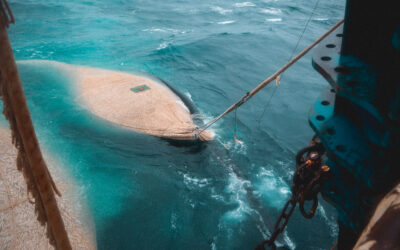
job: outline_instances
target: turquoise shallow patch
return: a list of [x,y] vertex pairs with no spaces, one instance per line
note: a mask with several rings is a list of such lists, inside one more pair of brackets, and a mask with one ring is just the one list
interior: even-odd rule
[[[76,102],[75,76],[53,67],[20,64],[19,69],[25,93],[40,144],[58,160],[77,184],[78,191],[87,202],[95,224],[97,247],[101,250],[128,249],[247,249],[258,244],[264,238],[259,229],[265,227],[272,229],[281,207],[288,198],[289,185],[294,167],[294,153],[313,137],[313,131],[307,123],[307,115],[317,96],[327,85],[310,66],[311,55],[307,55],[308,59],[300,60],[285,76],[286,85],[280,86],[261,122],[246,117],[258,118],[272,90],[267,88],[249,104],[237,110],[238,138],[247,138],[244,145],[238,145],[228,152],[217,144],[176,147],[165,140],[134,132],[98,118]],[[8,30],[16,59],[43,59],[112,70],[138,75],[147,72],[162,78],[195,102],[197,108],[211,115],[228,106],[270,72],[284,64],[296,44],[298,36],[289,32],[301,30],[305,24],[296,20],[308,18],[310,1],[252,1],[253,7],[235,7],[231,1],[175,1],[80,1],[14,0],[9,2],[17,22]],[[337,240],[335,211],[323,204],[326,215],[317,215],[310,221],[301,218],[297,212],[291,217],[283,243],[292,241],[295,247],[281,246],[290,249],[310,249],[309,235],[313,236],[312,247],[322,249],[330,248]],[[344,11],[344,1],[325,1],[317,8],[329,11],[332,20],[312,20],[313,34],[323,34]],[[222,141],[233,145],[232,130],[235,116],[231,115],[215,126]],[[280,23],[266,20],[270,7],[282,11]],[[237,21],[228,25],[217,23],[229,17]],[[238,177],[232,170],[233,162],[243,174]],[[309,43],[313,39],[308,32],[301,44]],[[132,90],[143,82],[127,87],[134,97],[137,93]],[[309,225],[312,230],[301,230]]]
[[131,92],[132,91],[136,93],[142,92],[146,90],[150,89],[150,87],[146,85],[141,85],[133,88],[131,88]]

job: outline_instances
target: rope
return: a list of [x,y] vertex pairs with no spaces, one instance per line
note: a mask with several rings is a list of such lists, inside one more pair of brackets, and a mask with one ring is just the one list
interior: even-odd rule
[[228,151],[231,149],[225,144],[221,141],[219,137],[216,138],[219,143]]
[[7,1],[5,0],[0,0],[0,18],[4,20],[0,20],[0,25],[5,27],[8,28],[10,23],[14,23],[15,22],[14,17],[10,8]]
[[298,47],[303,36],[308,27],[309,24],[315,12],[315,11],[317,8],[320,1],[321,0],[317,0],[309,17],[306,23],[298,40],[294,49],[293,50],[291,55],[289,59],[291,59],[293,56]]
[[242,97],[239,101],[233,104],[227,109],[222,113],[206,124],[201,128],[197,128],[199,132],[197,133],[200,134],[203,132],[216,122],[229,113],[249,100],[262,89],[284,72],[307,53],[316,45],[327,36],[331,33],[345,21],[342,19],[325,33],[313,42],[306,48],[302,51],[295,57],[269,77],[262,82],[255,88]]
[[261,115],[258,120],[258,126],[260,126],[261,120],[262,120],[267,108],[268,107],[270,103],[278,88],[278,86],[277,84],[273,91],[271,95],[267,101],[265,106],[264,107],[263,111]]
[[[7,3],[5,0],[0,0],[0,14],[3,20],[0,20],[0,92],[3,102],[3,114],[9,122],[12,135],[12,142],[18,151],[17,159],[16,161],[18,170],[22,171],[29,192],[35,200],[35,211],[39,222],[43,225],[47,224],[47,236],[52,245],[61,250],[68,250],[72,248],[56,201],[55,194],[60,194],[55,185],[49,172],[40,149],[25,97],[10,43],[7,31],[8,23],[13,21],[12,15]],[[10,19],[4,16],[7,10]]]
[[[293,57],[302,39],[304,34],[307,29],[310,22],[317,8],[320,1],[321,0],[317,0],[307,21],[304,27],[290,56],[288,59],[289,62]],[[265,105],[262,113],[258,120],[258,125],[260,125],[261,121],[263,118],[266,110],[270,103],[272,99],[275,94],[283,75],[281,75],[276,78],[276,87]]]
[[234,129],[234,138],[235,142],[240,143],[238,144],[243,144],[243,142],[237,138],[237,106],[235,109]]

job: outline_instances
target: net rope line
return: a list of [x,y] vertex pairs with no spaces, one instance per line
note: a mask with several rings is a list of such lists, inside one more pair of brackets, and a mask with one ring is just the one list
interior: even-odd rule
[[306,54],[322,40],[330,34],[344,22],[344,18],[337,23],[333,26],[325,33],[313,42],[307,47],[287,63],[274,73],[271,75],[252,90],[244,95],[240,100],[233,104],[222,113],[216,117],[212,120],[201,127],[195,129],[199,135],[223,117],[234,110],[234,109],[239,107],[243,104],[247,102],[256,94],[265,87],[271,82],[276,79],[285,71],[296,62]]
[[[299,45],[307,29],[309,24],[313,17],[315,12],[318,7],[320,0],[317,0],[315,3],[310,15],[304,27],[290,56],[288,59],[289,62],[293,57],[298,48]],[[258,120],[258,125],[260,125],[266,111],[266,110],[275,94],[280,84],[281,79],[282,81],[283,74],[279,76],[278,76],[276,80],[276,86],[267,101],[264,107],[263,111]]]

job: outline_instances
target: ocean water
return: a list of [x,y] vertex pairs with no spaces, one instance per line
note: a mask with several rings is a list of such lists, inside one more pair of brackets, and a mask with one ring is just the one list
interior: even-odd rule
[[[159,76],[190,98],[207,121],[219,114],[288,60],[315,4],[315,0],[254,0],[247,2],[220,0],[189,1],[89,0],[83,1],[9,0],[17,23],[11,26],[9,33],[19,70],[40,144],[57,159],[77,184],[77,190],[82,200],[87,203],[94,222],[99,249],[251,249],[269,235],[284,203],[289,198],[296,151],[308,144],[313,134],[307,120],[308,111],[318,95],[328,84],[312,67],[310,54],[303,58],[283,75],[279,87],[272,84],[238,110],[238,136],[245,144],[235,144],[233,137],[234,115],[228,115],[213,128],[222,142],[230,147],[229,152],[216,142],[179,147],[161,139],[133,132],[109,123],[91,114],[76,102],[76,91],[68,73],[54,67],[25,64],[21,60],[42,59],[130,72],[146,72]],[[335,243],[338,229],[335,224],[336,216],[333,208],[322,202],[313,220],[304,219],[296,209],[285,232],[278,242],[283,249],[328,249]],[[320,2],[299,46],[298,52],[343,17],[344,1],[325,0]],[[276,87],[276,93],[268,106],[265,105]]]

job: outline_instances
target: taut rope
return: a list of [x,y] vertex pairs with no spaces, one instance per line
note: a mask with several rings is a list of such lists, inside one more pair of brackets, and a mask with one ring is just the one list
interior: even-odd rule
[[249,100],[262,89],[266,86],[271,82],[276,79],[285,71],[296,62],[306,54],[316,45],[327,36],[331,33],[343,23],[345,19],[342,19],[325,33],[317,39],[295,57],[269,77],[262,82],[255,88],[249,92],[244,95],[240,100],[232,105],[222,113],[206,124],[200,128],[197,128],[199,134],[200,134],[207,129],[212,125],[223,117]]
[[[301,33],[293,50],[288,60],[289,61],[292,59],[302,39],[304,34],[307,29],[310,22],[317,8],[320,1],[321,0],[317,0],[307,21]],[[276,79],[276,86],[273,91],[271,95],[265,105],[262,113],[258,120],[259,127],[262,120],[266,110],[275,94],[277,90],[281,79],[283,75],[279,75]]]

